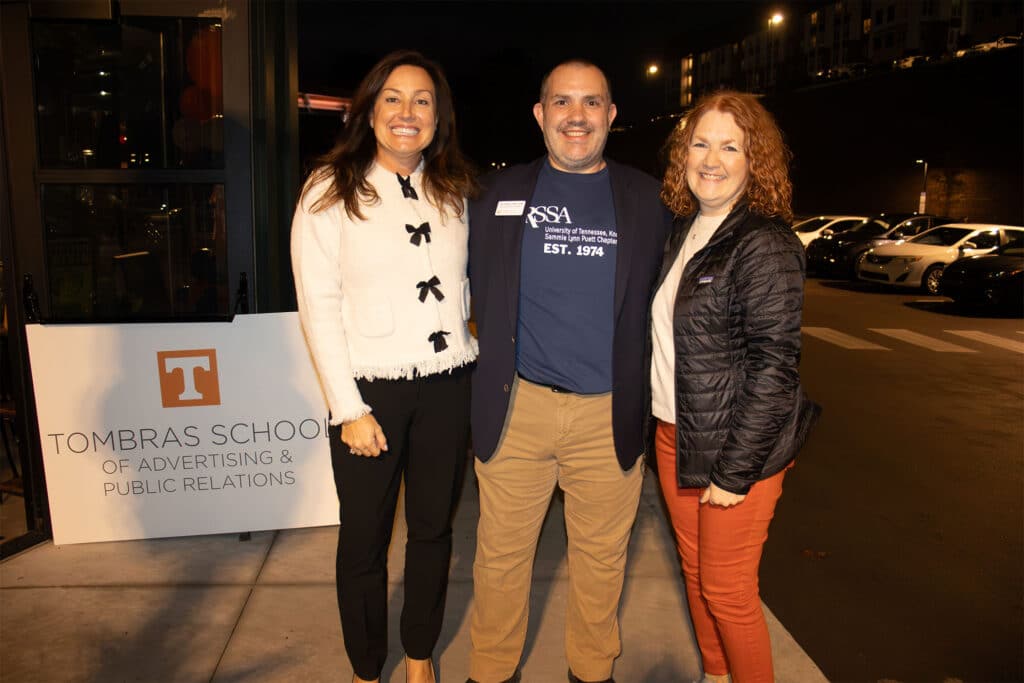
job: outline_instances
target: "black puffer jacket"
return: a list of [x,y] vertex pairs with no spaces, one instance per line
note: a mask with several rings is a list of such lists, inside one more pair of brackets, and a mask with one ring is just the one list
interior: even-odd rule
[[[706,246],[695,254],[684,269],[674,307],[675,378],[678,486],[685,488],[707,487],[710,481],[726,491],[745,495],[753,484],[782,470],[794,459],[821,410],[801,389],[799,371],[805,256],[799,240],[788,226],[751,212],[743,202],[730,213]],[[665,252],[659,287],[674,261],[695,217],[677,218]]]

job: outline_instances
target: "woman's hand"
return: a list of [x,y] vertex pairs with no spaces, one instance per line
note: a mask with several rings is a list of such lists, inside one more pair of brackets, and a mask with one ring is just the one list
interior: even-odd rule
[[355,420],[342,424],[341,439],[349,448],[352,454],[367,457],[378,457],[382,451],[388,451],[387,441],[380,426],[372,414],[367,414]]
[[700,504],[710,503],[710,504],[726,508],[737,505],[743,501],[746,496],[729,492],[722,489],[711,483],[708,488],[704,490],[700,499]]

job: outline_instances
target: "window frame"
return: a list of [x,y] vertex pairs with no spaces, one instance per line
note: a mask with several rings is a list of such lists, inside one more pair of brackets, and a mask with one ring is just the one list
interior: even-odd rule
[[[237,289],[243,273],[247,274],[250,292],[255,289],[252,190],[249,24],[249,3],[244,0],[121,0],[118,13],[106,2],[1,4],[2,22],[6,131],[18,129],[18,136],[8,136],[11,200],[16,236],[13,258],[19,274],[32,273],[39,304],[40,322],[53,322],[50,300],[46,239],[42,219],[42,187],[46,185],[223,184],[225,197],[226,256],[229,308],[225,317],[230,320],[236,306]],[[36,21],[114,21],[133,16],[181,18],[219,18],[222,26],[222,62],[224,133],[224,161],[222,169],[74,169],[42,168],[35,111],[35,75],[32,67],[31,22]],[[159,317],[166,322],[189,321],[188,316]],[[101,10],[105,6],[112,9],[105,16]]]

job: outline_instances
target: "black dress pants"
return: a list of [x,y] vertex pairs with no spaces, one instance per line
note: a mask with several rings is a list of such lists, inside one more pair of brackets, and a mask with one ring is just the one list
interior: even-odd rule
[[405,479],[405,510],[408,533],[405,570],[405,601],[401,612],[400,633],[406,655],[417,660],[431,657],[442,627],[452,543],[452,513],[462,485],[467,458],[469,422],[470,365],[452,371],[408,380],[357,380],[364,402],[371,406],[390,447],[377,458],[353,455],[340,439],[340,427],[331,428],[330,441],[333,470],[340,506],[340,525],[336,569],[337,594],[345,648],[356,675],[369,681],[379,676],[387,655],[387,558],[400,484]]

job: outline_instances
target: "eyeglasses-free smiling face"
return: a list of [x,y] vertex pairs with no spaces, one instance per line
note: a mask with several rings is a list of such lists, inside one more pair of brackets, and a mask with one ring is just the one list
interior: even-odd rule
[[420,67],[409,65],[400,65],[391,72],[377,97],[370,120],[377,142],[376,161],[389,170],[407,175],[413,171],[419,163],[422,152],[433,140],[437,122],[434,85],[427,71]]
[[697,121],[687,154],[686,167],[686,178],[688,187],[699,202],[701,215],[712,216],[727,214],[745,191],[749,176],[749,165],[745,149],[745,134],[736,123],[731,113],[711,109]]
[[603,153],[610,126],[616,115],[616,107],[611,101],[604,75],[597,67],[579,64],[565,64],[556,68],[548,78],[541,101],[534,105],[533,113],[542,131],[552,167],[562,171],[573,173],[595,173],[604,167]]

